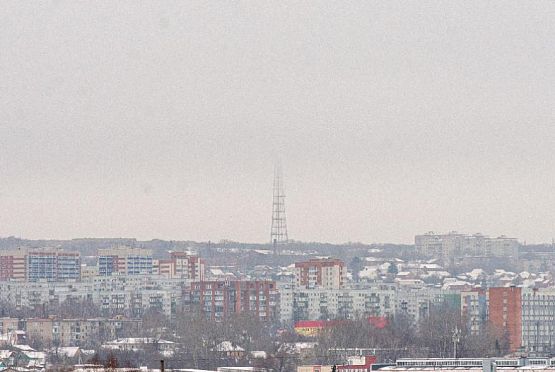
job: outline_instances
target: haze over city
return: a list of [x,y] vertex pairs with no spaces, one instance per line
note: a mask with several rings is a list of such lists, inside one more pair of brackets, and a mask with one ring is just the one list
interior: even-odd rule
[[412,242],[416,233],[458,231],[510,235],[529,242],[550,242],[555,233],[554,161],[555,9],[554,2],[303,2],[194,2],[190,3],[68,2],[17,2],[0,3],[0,235],[30,238],[119,237],[266,242],[270,239],[273,167],[278,158],[283,163],[289,238],[305,241]]
[[0,372],[431,372],[555,372],[555,5],[555,1],[212,1],[208,0],[106,1],[6,1],[0,1]]

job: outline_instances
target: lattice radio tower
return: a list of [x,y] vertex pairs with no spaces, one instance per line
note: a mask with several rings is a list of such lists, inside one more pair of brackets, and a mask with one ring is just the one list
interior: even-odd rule
[[274,254],[278,254],[278,245],[286,244],[288,241],[287,225],[286,221],[285,204],[285,199],[283,178],[281,166],[278,162],[274,169],[273,199],[271,234],[271,241],[273,245]]

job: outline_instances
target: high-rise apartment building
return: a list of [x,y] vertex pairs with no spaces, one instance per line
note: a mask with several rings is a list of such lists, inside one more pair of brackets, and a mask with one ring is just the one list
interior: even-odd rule
[[522,310],[521,293],[522,289],[518,287],[498,287],[496,288],[489,288],[488,293],[488,300],[489,322],[494,326],[500,330],[504,330],[508,336],[509,340],[509,349],[513,352],[519,349],[521,345],[522,331]]
[[459,292],[435,287],[414,287],[390,283],[376,283],[359,288],[327,289],[319,288],[312,289],[296,288],[291,285],[283,284],[279,285],[280,304],[279,309],[279,320],[284,323],[294,321],[327,319],[331,320],[342,319],[357,319],[371,317],[394,317],[399,315],[415,324],[424,318],[428,317],[432,308],[446,305],[455,307],[459,305]]
[[279,318],[281,322],[286,323],[293,321],[329,319],[357,319],[363,317],[385,317],[394,316],[397,308],[397,299],[395,287],[385,285],[379,287],[360,289],[306,289],[280,288],[280,295]]
[[11,280],[23,281],[26,280],[26,250],[16,250],[14,251],[6,251],[0,252],[0,281]]
[[81,273],[81,261],[80,254],[76,252],[59,252],[57,256],[57,276],[58,280],[62,281],[70,279],[71,280],[76,280],[80,279]]
[[188,255],[184,252],[172,252],[170,259],[174,262],[175,268],[175,276],[181,278],[185,278],[193,280],[204,280],[205,267],[203,261],[200,257],[193,255]]
[[98,250],[98,274],[101,276],[109,276],[114,274],[131,275],[144,275],[153,274],[154,269],[152,253],[150,250],[138,248],[126,247],[115,247],[117,248],[101,249]]
[[242,313],[248,313],[253,315],[264,321],[272,319],[276,316],[277,296],[276,283],[272,281],[258,280],[250,280],[248,281],[237,280],[233,281],[204,281],[192,283],[188,296],[189,302],[192,306],[198,305],[201,312],[208,318],[212,320],[223,320],[231,316]]
[[522,318],[521,322],[522,330],[522,346],[527,352],[534,353],[551,353],[555,345],[555,289],[551,288],[547,289],[533,289],[527,288],[522,290],[521,294]]
[[307,261],[295,263],[295,283],[298,288],[315,289],[313,288],[336,289],[344,288],[346,270],[344,262],[338,259],[312,259]]
[[54,281],[79,280],[81,264],[79,252],[60,252],[38,251],[33,251],[28,253],[26,258],[27,268],[27,280],[31,282],[41,280]]
[[545,354],[550,353],[555,345],[555,338],[552,334],[555,330],[555,289],[551,288],[539,289],[512,287],[501,287],[497,288],[489,288],[487,292],[488,312],[488,320],[500,333],[507,334],[511,351],[521,350],[533,354]]
[[468,235],[455,232],[451,232],[447,234],[436,234],[430,231],[429,233],[415,236],[415,245],[417,253],[425,257],[438,258],[445,264],[452,265],[457,258],[466,257],[508,257],[517,258],[520,245],[517,239],[504,236],[493,238],[480,234]]
[[461,314],[467,325],[468,329],[472,335],[478,335],[484,328],[487,322],[487,309],[488,305],[487,300],[487,289],[478,288],[473,290],[461,292]]
[[58,250],[42,249],[20,249],[22,250],[4,252],[0,253],[0,280],[10,280],[34,282],[43,280],[53,282],[58,281],[79,280],[81,264],[80,255],[78,252],[67,252]]
[[199,281],[204,280],[205,267],[202,259],[195,255],[191,255],[185,252],[171,252],[170,259],[162,260],[154,260],[154,274],[165,276],[171,278],[179,278]]

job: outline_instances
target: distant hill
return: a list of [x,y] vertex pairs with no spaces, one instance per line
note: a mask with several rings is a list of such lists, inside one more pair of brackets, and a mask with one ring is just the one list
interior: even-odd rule
[[[85,256],[95,256],[99,248],[107,248],[120,245],[151,249],[155,257],[162,256],[171,250],[183,250],[189,248],[195,249],[203,256],[210,256],[216,250],[238,250],[246,252],[257,250],[273,250],[273,244],[247,243],[224,240],[216,243],[210,242],[180,241],[169,241],[157,239],[146,241],[141,241],[134,238],[82,238],[67,240],[34,240],[12,237],[0,238],[0,250],[16,249],[20,247],[38,248],[43,247],[56,247],[64,249],[78,251]],[[280,249],[311,255],[320,255],[340,257],[346,260],[356,256],[388,256],[403,257],[413,255],[414,245],[390,244],[375,244],[351,243],[337,244],[314,242],[305,242],[293,241]]]

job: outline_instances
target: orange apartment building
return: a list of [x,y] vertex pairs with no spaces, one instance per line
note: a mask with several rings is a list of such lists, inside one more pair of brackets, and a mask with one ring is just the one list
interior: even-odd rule
[[501,329],[507,332],[509,339],[509,345],[511,353],[517,350],[521,347],[522,333],[522,301],[521,293],[522,289],[518,287],[499,287],[495,288],[489,288],[488,292],[489,312],[489,320],[496,328]]
[[297,288],[313,289],[313,288],[336,289],[344,288],[346,270],[344,262],[338,259],[330,259],[312,259],[307,261],[295,263],[295,283]]

